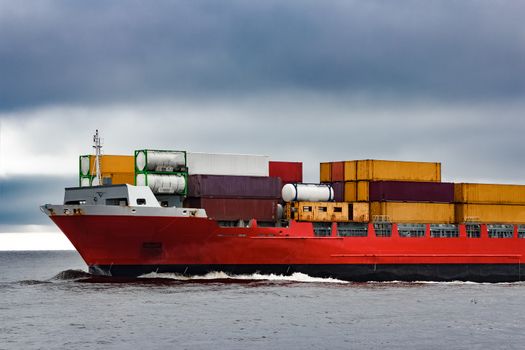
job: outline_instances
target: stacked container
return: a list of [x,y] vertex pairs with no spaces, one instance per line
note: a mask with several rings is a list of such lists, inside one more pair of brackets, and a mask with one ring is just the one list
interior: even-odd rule
[[96,176],[95,155],[84,155],[79,157],[79,186],[82,187],[96,185],[126,184],[135,184],[135,176],[133,156],[119,155],[100,155],[100,163],[102,182],[103,183],[99,184]]
[[290,183],[303,183],[303,166],[302,162],[293,162],[273,161],[269,161],[269,177],[279,177],[281,180],[283,185]]
[[219,175],[261,176],[269,176],[269,157],[260,155],[226,154],[203,153],[187,152],[187,163],[188,171],[190,175],[196,174]]
[[454,222],[454,185],[450,183],[441,183],[441,163],[374,160],[353,160],[347,161],[320,163],[320,182],[331,183],[334,190],[335,199],[351,203],[360,202],[370,204],[370,217],[385,218],[397,222],[450,223]]
[[135,150],[135,184],[138,186],[149,186],[155,194],[186,195],[187,191],[187,159],[185,151],[151,150]]
[[188,188],[187,197],[184,202],[184,207],[198,207],[206,210],[208,217],[216,220],[233,222],[241,220],[247,221],[253,219],[260,221],[277,221],[278,204],[281,188],[281,179],[277,177],[269,177],[269,165],[268,157],[255,155],[216,154],[202,153],[188,153]]
[[456,183],[454,192],[456,204],[456,218],[458,223],[477,222],[492,224],[525,224],[525,186],[521,185],[488,184],[470,183]]

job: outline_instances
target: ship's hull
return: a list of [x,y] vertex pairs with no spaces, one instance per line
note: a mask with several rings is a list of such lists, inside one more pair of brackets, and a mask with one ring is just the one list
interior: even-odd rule
[[132,277],[154,272],[170,272],[191,275],[201,275],[213,271],[221,271],[234,274],[248,274],[256,272],[288,275],[298,271],[314,277],[328,277],[353,281],[387,281],[391,280],[414,281],[422,280],[443,281],[459,280],[485,282],[521,281],[525,274],[520,267],[525,247],[525,239],[518,237],[516,231],[513,238],[488,238],[485,225],[482,225],[481,238],[468,238],[464,226],[460,225],[459,238],[432,238],[427,231],[424,237],[400,237],[394,224],[391,237],[377,237],[374,232],[373,225],[369,224],[367,237],[338,237],[336,226],[329,237],[316,237],[311,223],[291,222],[288,227],[257,227],[256,222],[250,227],[220,227],[214,220],[193,217],[143,216],[139,212],[131,215],[51,215],[52,219],[67,236],[86,262],[93,274]]

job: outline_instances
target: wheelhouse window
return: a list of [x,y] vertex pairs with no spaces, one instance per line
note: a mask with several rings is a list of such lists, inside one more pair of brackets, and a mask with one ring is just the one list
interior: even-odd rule
[[494,224],[492,225],[487,225],[488,234],[489,238],[512,238],[513,236],[514,231],[514,227],[513,225],[509,225],[501,224],[503,225]]
[[86,201],[84,200],[76,200],[72,201],[68,201],[64,204],[69,205],[85,205],[86,203]]
[[127,198],[110,198],[106,199],[106,205],[122,206],[126,206],[128,205],[128,201]]
[[434,238],[458,238],[459,236],[459,230],[457,225],[447,224],[431,224],[430,227],[430,236]]
[[339,223],[337,224],[338,236],[343,237],[367,237],[368,233],[368,224],[364,223]]
[[400,237],[423,237],[425,236],[426,228],[426,224],[398,224],[398,232]]
[[137,205],[146,205],[146,199],[144,198],[137,198]]
[[465,226],[468,239],[469,238],[480,238],[481,236],[481,225],[479,224],[466,224]]

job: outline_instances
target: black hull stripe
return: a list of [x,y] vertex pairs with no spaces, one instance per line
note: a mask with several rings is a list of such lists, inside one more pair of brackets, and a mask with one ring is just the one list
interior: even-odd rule
[[219,271],[234,275],[258,273],[265,274],[290,275],[296,272],[304,273],[312,277],[333,278],[348,281],[364,282],[369,281],[462,281],[485,282],[515,282],[525,279],[525,273],[519,264],[384,264],[380,265],[368,264],[292,265],[257,265],[96,265],[90,266],[90,274],[119,277],[135,277],[152,272],[165,273],[175,273],[187,275],[203,275],[210,272]]

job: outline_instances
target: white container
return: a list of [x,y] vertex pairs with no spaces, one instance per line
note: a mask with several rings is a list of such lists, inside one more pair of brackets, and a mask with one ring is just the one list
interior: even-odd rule
[[328,184],[286,184],[282,189],[282,199],[286,202],[300,201],[319,202],[325,202],[334,200],[334,191],[332,187]]
[[189,174],[222,175],[257,176],[269,176],[269,156],[254,155],[228,154],[196,153],[187,152],[187,165]]
[[175,175],[148,174],[147,174],[137,174],[136,179],[136,186],[149,186],[153,193],[174,194],[180,194],[184,193],[186,182],[185,178],[183,176]]
[[135,158],[135,162],[136,166],[139,171],[173,171],[180,168],[185,166],[186,164],[184,152],[178,151],[164,151],[144,150],[142,151],[138,151]]

